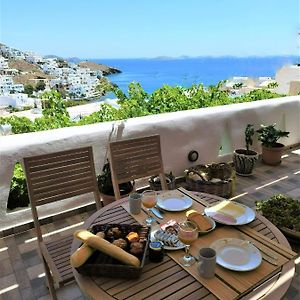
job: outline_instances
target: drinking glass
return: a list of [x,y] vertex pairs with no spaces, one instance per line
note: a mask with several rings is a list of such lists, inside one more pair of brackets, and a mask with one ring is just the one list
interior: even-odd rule
[[191,255],[189,254],[189,250],[190,246],[198,237],[198,229],[196,224],[192,222],[188,221],[184,221],[184,222],[179,223],[178,232],[178,237],[181,242],[185,244],[185,255],[181,258],[179,260],[180,263],[184,266],[188,267],[195,263],[195,258]]
[[148,216],[145,221],[147,225],[147,226],[151,226],[152,223],[156,221],[153,217],[151,217],[149,209],[154,207],[156,205],[157,201],[157,197],[156,192],[151,190],[147,190],[142,193],[142,203],[145,208],[146,208]]

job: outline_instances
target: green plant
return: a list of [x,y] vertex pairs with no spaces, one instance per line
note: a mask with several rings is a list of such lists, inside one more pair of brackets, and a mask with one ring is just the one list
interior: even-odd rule
[[9,209],[13,209],[19,207],[27,207],[29,203],[29,199],[28,194],[26,180],[25,175],[21,166],[21,164],[17,163],[14,170],[13,176],[11,182],[10,190],[8,199],[7,208]]
[[[108,195],[114,196],[113,184],[112,183],[110,165],[108,161],[104,164],[102,171],[102,174],[98,175],[97,178],[98,188],[101,193]],[[133,185],[131,182],[127,182],[119,185],[121,195],[127,194],[131,192],[133,189]]]
[[243,87],[243,83],[241,82],[233,84],[233,89],[239,89]]
[[267,87],[267,88],[272,89],[278,87],[278,83],[276,82],[272,82],[268,84]]
[[264,126],[266,125],[261,125],[261,128],[256,131],[259,135],[258,136],[258,140],[261,141],[262,145],[268,147],[274,147],[279,139],[279,138],[284,137],[288,137],[288,136],[290,132],[279,130],[275,128],[276,124],[271,124],[273,125]]
[[259,211],[268,219],[279,228],[285,227],[286,228],[297,231],[300,231],[300,202],[297,200],[285,195],[281,194],[276,194],[262,201],[256,201],[256,207],[258,211]]
[[250,147],[253,143],[253,136],[255,132],[254,127],[254,125],[252,124],[247,124],[245,131],[245,141],[247,152],[249,152],[250,148]]

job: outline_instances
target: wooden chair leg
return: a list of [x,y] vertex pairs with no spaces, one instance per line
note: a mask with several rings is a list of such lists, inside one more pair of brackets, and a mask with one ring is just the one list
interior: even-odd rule
[[53,300],[57,300],[57,297],[54,285],[53,277],[52,276],[49,267],[43,256],[43,262],[46,276],[47,284],[47,285],[49,289],[50,294]]

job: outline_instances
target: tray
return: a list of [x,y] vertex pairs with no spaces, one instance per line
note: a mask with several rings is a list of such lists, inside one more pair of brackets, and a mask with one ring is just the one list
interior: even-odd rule
[[144,241],[144,252],[140,255],[135,255],[141,260],[141,265],[137,267],[127,265],[99,251],[95,251],[91,257],[81,266],[75,269],[81,274],[92,276],[102,276],[118,278],[136,278],[140,276],[145,263],[148,246],[150,238],[149,237],[149,229],[146,227],[141,225],[115,224],[94,224],[89,230],[95,234],[100,231],[106,232],[111,228],[118,227],[122,233],[121,239],[122,238],[126,239],[127,234],[132,231],[139,234],[142,230],[146,232],[146,241]]

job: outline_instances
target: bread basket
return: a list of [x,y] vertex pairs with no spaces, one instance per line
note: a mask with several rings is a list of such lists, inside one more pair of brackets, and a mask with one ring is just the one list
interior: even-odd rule
[[118,278],[136,278],[140,276],[145,263],[147,248],[148,250],[149,238],[149,229],[147,229],[143,226],[134,224],[130,225],[126,224],[94,224],[90,229],[91,232],[95,234],[100,231],[104,231],[105,232],[111,228],[118,227],[122,233],[122,238],[126,239],[127,234],[130,232],[135,232],[139,233],[143,229],[144,231],[147,230],[146,237],[146,241],[144,242],[143,253],[136,256],[140,259],[141,263],[139,267],[137,267],[126,265],[119,261],[99,251],[95,251],[89,259],[81,266],[75,269],[81,274],[92,276],[102,276]]

